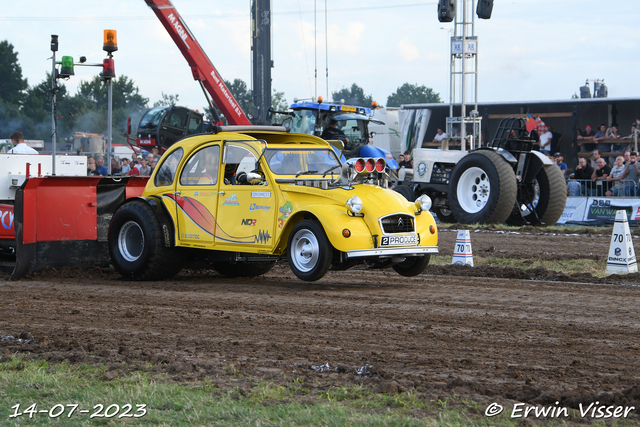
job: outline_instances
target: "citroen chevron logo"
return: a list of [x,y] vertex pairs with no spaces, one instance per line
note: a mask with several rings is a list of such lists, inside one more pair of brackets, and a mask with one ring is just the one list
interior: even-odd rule
[[270,235],[268,231],[264,230],[260,230],[258,234],[258,235],[255,236],[255,242],[253,243],[259,243],[266,244],[270,240],[272,236]]
[[399,219],[398,217],[397,226],[399,226],[400,227],[404,225],[404,221],[401,216]]

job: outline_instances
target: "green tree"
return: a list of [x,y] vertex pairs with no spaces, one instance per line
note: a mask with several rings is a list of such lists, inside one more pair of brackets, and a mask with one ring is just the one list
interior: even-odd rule
[[[100,76],[96,76],[92,79],[81,83],[76,95],[62,99],[58,104],[59,117],[63,117],[62,122],[59,122],[59,133],[61,137],[70,135],[77,131],[106,134],[107,130],[108,88],[106,84],[100,80]],[[147,109],[148,98],[144,98],[139,94],[139,90],[127,76],[120,76],[112,81],[112,97],[113,143],[124,143],[124,132],[127,117],[131,117],[134,124],[141,116],[143,111]]]
[[19,106],[21,105],[25,95],[25,91],[28,87],[27,80],[22,78],[22,71],[17,58],[18,53],[14,51],[14,46],[7,41],[2,41],[0,44],[0,98],[7,103]]
[[366,107],[370,107],[373,101],[372,95],[365,95],[364,90],[355,83],[353,83],[350,88],[343,88],[336,92],[332,92],[332,96],[334,101],[339,101],[343,99],[345,104],[350,105]]
[[[51,93],[51,74],[47,73],[44,80],[40,83],[27,89],[22,108],[26,129],[32,124],[30,139],[39,139],[47,141],[51,139],[52,114],[51,105],[52,96]],[[57,84],[59,88],[56,93],[56,98],[58,105],[68,96],[66,86],[59,80]],[[56,116],[64,118],[57,121],[65,125],[67,111],[62,111],[58,108]]]
[[166,94],[163,92],[161,92],[162,96],[160,100],[156,101],[153,105],[153,107],[164,106],[176,106],[179,100],[179,94],[169,95],[171,94]]
[[403,104],[436,103],[442,102],[438,93],[435,93],[432,88],[428,88],[423,85],[419,86],[416,84],[405,83],[396,90],[396,92],[390,95],[387,100],[387,107],[399,107]]
[[[284,92],[278,92],[273,88],[272,99],[271,97],[272,102],[271,106],[272,110],[277,111],[289,111],[289,105],[286,100]],[[273,124],[280,123],[287,117],[290,116],[279,114],[273,114],[270,119]]]

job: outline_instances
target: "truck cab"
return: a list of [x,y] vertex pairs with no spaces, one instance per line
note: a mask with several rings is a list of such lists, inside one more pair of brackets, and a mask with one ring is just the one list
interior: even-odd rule
[[339,138],[344,145],[342,153],[346,159],[357,157],[383,157],[390,169],[398,169],[397,163],[389,151],[376,147],[373,143],[374,134],[369,131],[369,123],[384,125],[381,121],[372,118],[372,110],[369,108],[332,103],[316,102],[295,102],[290,107],[293,112],[293,117],[285,121],[284,125],[291,127],[292,132],[302,133],[320,136],[329,125],[331,119],[338,121],[338,128],[344,132],[345,138]]
[[177,141],[187,136],[197,134],[203,132],[203,114],[185,107],[175,106],[160,106],[149,109],[142,117],[138,126],[138,134],[136,140],[136,145],[145,148],[158,147],[162,153]]

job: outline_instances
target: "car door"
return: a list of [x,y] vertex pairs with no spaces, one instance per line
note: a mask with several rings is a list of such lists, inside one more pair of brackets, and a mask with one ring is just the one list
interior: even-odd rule
[[[261,158],[261,154],[255,148],[256,141],[245,143],[241,141],[227,141],[224,146],[223,163],[221,167],[221,178],[217,212],[217,221],[218,227],[215,237],[216,246],[246,246],[246,251],[272,249],[274,242],[276,215],[276,195],[272,183],[265,179],[259,184],[252,185],[244,182],[241,178],[242,173],[247,173],[259,168],[256,161]],[[239,247],[233,250],[241,250]]]
[[167,148],[174,144],[177,141],[181,139],[186,135],[187,127],[189,123],[189,110],[183,107],[173,107],[164,117],[159,126],[159,138],[158,145]]
[[191,153],[190,157],[185,161],[179,177],[176,181],[175,194],[178,244],[182,246],[203,247],[211,246],[214,242],[214,236],[216,232],[216,224],[215,213],[217,208],[220,164],[220,144],[211,144],[200,148]]

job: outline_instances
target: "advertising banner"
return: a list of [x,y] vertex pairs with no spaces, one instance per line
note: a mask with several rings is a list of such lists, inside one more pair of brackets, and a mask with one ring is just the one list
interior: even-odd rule
[[587,205],[588,199],[585,197],[568,197],[566,203],[565,208],[561,217],[557,223],[562,224],[572,221],[583,221],[585,216],[585,212]]

